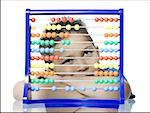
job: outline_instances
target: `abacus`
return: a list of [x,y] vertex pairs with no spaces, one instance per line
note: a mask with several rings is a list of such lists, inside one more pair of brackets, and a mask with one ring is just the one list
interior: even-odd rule
[[[26,49],[25,72],[25,81],[23,99],[23,103],[25,104],[44,103],[46,107],[87,107],[118,108],[120,104],[124,104],[124,87],[123,64],[123,9],[113,10],[34,10],[26,9]],[[36,99],[32,99],[28,96],[29,92],[39,93],[41,91],[50,91],[49,98]],[[108,98],[102,98],[101,95],[107,95],[113,93],[120,95],[118,99]],[[76,91],[80,94],[89,95],[83,98],[74,95]],[[87,29],[93,30],[95,32],[90,33]],[[68,84],[62,86],[57,84]],[[89,22],[93,24],[84,24]],[[50,96],[55,93],[54,97]],[[65,93],[65,96],[62,94]],[[91,94],[95,94],[94,96]]]

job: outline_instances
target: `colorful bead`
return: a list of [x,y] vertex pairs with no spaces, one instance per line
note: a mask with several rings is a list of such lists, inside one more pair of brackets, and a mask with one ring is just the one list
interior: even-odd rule
[[108,87],[104,87],[104,90],[107,91],[110,89]]
[[37,20],[35,18],[31,18],[31,21],[34,22]]
[[81,87],[80,90],[82,91],[86,91],[86,88],[85,87]]
[[95,91],[98,89],[96,87],[92,87],[92,91],[96,92]]
[[69,30],[67,31],[71,30],[71,25],[67,24],[69,25],[66,25],[66,30]]
[[99,20],[99,18],[97,16],[95,19],[95,22],[98,22]]
[[62,38],[64,37],[64,33],[62,32],[60,32],[59,37]]
[[44,48],[40,48],[40,53],[44,53],[45,49]]
[[69,38],[70,35],[69,32],[65,32],[64,36],[65,38]]
[[49,83],[53,84],[54,82],[54,80],[53,79],[49,79]]
[[50,51],[50,49],[49,48],[45,48],[45,53],[49,53]]
[[80,28],[80,27],[77,23],[74,27],[75,30],[79,30]]
[[66,17],[62,17],[62,20],[65,24],[67,22],[67,18]]
[[106,84],[109,82],[106,78],[104,81],[105,85]]
[[45,56],[44,59],[45,61],[49,61],[49,56]]
[[49,58],[50,60],[54,60],[54,56],[50,56]]
[[51,30],[52,28],[52,26],[51,25],[47,25],[46,28],[46,30]]
[[114,22],[118,22],[120,20],[118,18],[114,18]]
[[58,90],[57,89],[57,87],[56,86],[52,86],[51,90],[54,91]]
[[65,44],[68,45],[72,44],[71,43],[71,41],[70,40],[66,40]]
[[70,89],[70,91],[75,91],[75,87],[73,86],[71,86]]
[[100,19],[99,17],[99,21],[102,22],[105,20],[101,17]]
[[41,85],[42,84],[44,83],[44,79],[42,77],[40,80]]
[[44,82],[46,84],[50,83],[49,82],[49,79],[45,79]]
[[35,37],[35,34],[33,33],[31,33],[31,37]]
[[48,41],[50,40],[46,40],[45,43],[46,46],[48,46],[50,42]]
[[110,43],[108,41],[104,41],[104,44],[107,45]]
[[114,91],[118,91],[120,89],[118,87],[114,87],[113,89]]
[[61,53],[65,52],[65,50],[66,49],[62,48],[60,50]]
[[55,18],[51,18],[51,21],[54,22],[55,22]]
[[94,74],[96,76],[100,75],[99,74],[99,71],[95,71]]
[[54,46],[55,43],[54,40],[50,40],[49,44],[52,46]]
[[65,40],[61,40],[61,44],[64,45],[65,45]]
[[59,60],[59,56],[55,55],[54,58],[54,60]]
[[102,79],[98,81],[100,82],[99,83],[101,84],[105,81]]
[[109,21],[112,22],[113,22],[113,18],[109,18]]
[[40,40],[40,45],[43,46],[44,46],[45,42],[44,40]]
[[40,82],[39,79],[35,79],[35,83],[39,83]]
[[99,65],[98,63],[94,63],[94,68],[96,68],[97,69]]
[[60,23],[61,21],[61,19],[59,17],[56,19],[57,23]]
[[56,66],[52,63],[50,63],[49,67],[52,69],[56,68],[54,67]]
[[52,36],[53,35],[49,32],[46,34],[47,38],[51,38]]
[[36,33],[36,37],[40,37],[40,33]]
[[71,23],[75,22],[74,21],[74,20],[71,16],[69,19],[70,24]]
[[99,80],[94,80],[94,83],[97,84],[99,83]]
[[55,38],[56,36],[56,32],[52,32],[52,38]]
[[66,86],[65,89],[65,91],[70,91],[70,87],[68,86]]
[[54,48],[50,48],[49,51],[50,53],[54,53],[55,52]]
[[61,30],[61,25],[59,23],[57,26],[57,30]]
[[113,74],[114,76],[118,76],[119,75],[118,71],[114,71]]
[[116,84],[119,82],[118,79],[113,79],[113,82]]
[[36,44],[36,41],[32,41],[31,43],[32,45]]

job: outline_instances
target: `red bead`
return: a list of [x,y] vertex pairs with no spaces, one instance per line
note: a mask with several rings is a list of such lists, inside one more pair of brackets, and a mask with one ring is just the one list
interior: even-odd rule
[[114,22],[118,22],[119,19],[118,18],[114,18]]
[[54,58],[54,60],[59,60],[59,56],[55,55]]
[[110,55],[109,60],[113,60],[113,57],[111,56]]
[[31,60],[34,60],[34,56],[31,56]]
[[34,22],[37,20],[34,18],[32,18],[31,21]]
[[108,60],[108,57],[106,56],[103,58],[106,60]]
[[114,36],[117,37],[120,35],[117,33],[115,33]]
[[74,21],[74,20],[71,16],[69,19],[70,24],[71,23],[75,22]]
[[110,32],[109,37],[113,37],[113,33],[111,33]]
[[63,17],[62,20],[65,24],[67,22],[67,18],[65,17]]
[[59,17],[56,19],[57,23],[60,23],[61,21],[61,19]]
[[51,18],[51,21],[54,22],[55,22],[55,18]]
[[43,60],[44,60],[44,56],[41,56],[40,59]]
[[95,21],[98,22],[99,20],[98,16],[97,18],[96,16]]
[[114,58],[114,60],[118,60],[119,59],[116,55]]
[[108,22],[109,19],[107,18],[103,19],[106,21],[104,22]]
[[39,56],[36,56],[35,59],[38,60],[40,59]]
[[99,21],[103,22],[104,19],[102,17],[98,19],[100,20]]
[[64,38],[69,38],[70,35],[69,32],[65,32],[64,36],[66,37]]
[[49,56],[48,55],[44,57],[45,62],[46,61],[49,61]]
[[107,33],[105,33],[104,36],[107,37],[110,35]]
[[112,22],[113,22],[113,18],[109,18],[109,21]]
[[100,60],[103,60],[103,56],[100,56]]
[[50,60],[54,60],[54,56],[50,56],[49,58]]

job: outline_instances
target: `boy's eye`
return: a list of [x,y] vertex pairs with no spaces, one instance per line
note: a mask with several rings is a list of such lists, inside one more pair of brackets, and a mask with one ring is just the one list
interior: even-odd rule
[[83,57],[91,57],[92,55],[92,51],[84,51],[83,53]]
[[68,64],[66,63],[73,64],[74,59],[68,59],[64,61],[63,60],[62,64]]

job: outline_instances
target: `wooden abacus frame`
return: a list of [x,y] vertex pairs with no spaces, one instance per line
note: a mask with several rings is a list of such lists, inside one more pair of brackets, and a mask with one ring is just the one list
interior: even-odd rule
[[[111,10],[34,10],[26,9],[26,51],[25,56],[26,54],[25,65],[25,82],[24,86],[23,103],[26,104],[30,104],[41,103],[45,104],[46,107],[92,107],[109,108],[118,108],[119,106],[119,104],[124,104],[125,97],[124,94],[124,85],[123,66],[123,9]],[[93,15],[99,14],[99,15],[103,14],[104,15],[119,15],[120,17],[120,57],[120,66],[119,70],[120,88],[120,98],[117,100],[109,100],[91,99],[49,99],[33,100],[29,100],[28,94],[30,85],[29,81],[30,67],[30,22],[29,24],[30,19],[30,15],[56,15],[59,14],[63,15],[67,14],[71,14],[75,15],[77,14],[84,15],[88,14]],[[59,102],[60,104],[58,105],[57,103]]]

